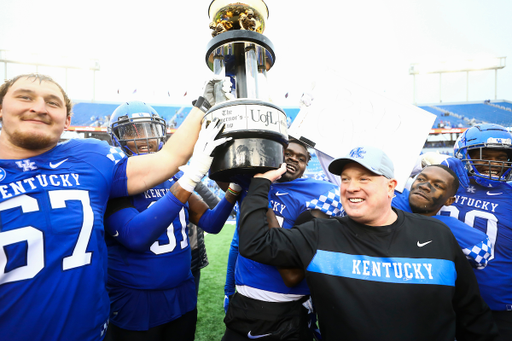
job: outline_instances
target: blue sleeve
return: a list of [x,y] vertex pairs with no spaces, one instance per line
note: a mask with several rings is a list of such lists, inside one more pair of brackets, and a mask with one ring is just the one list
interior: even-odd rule
[[72,148],[74,153],[80,153],[82,161],[87,163],[106,179],[110,186],[109,198],[113,198],[127,196],[127,176],[126,171],[128,160],[127,156],[119,148],[111,146],[105,141],[93,139],[83,139],[67,144]]
[[453,217],[437,215],[432,217],[444,222],[449,227],[456,239],[467,259],[474,268],[481,270],[486,267],[492,255],[492,244],[487,235],[481,231],[466,224]]
[[476,244],[471,248],[463,248],[462,250],[468,260],[473,267],[479,270],[484,269],[487,265],[492,254],[492,243],[486,235],[486,238]]
[[128,159],[126,157],[120,160],[118,164],[114,175],[114,179],[112,184],[110,196],[112,198],[127,196],[128,195],[126,170],[127,164]]
[[392,206],[396,208],[407,212],[411,212],[412,214],[412,210],[409,203],[409,194],[410,194],[409,190],[405,189],[404,189],[402,193],[395,191],[394,194],[395,195],[393,199],[392,200]]
[[140,252],[146,251],[157,238],[162,235],[173,221],[184,206],[171,192],[167,192],[167,194],[152,205],[142,212],[137,211],[134,207],[125,207],[116,211],[105,218],[105,227],[106,231],[127,248],[133,251]]
[[[234,234],[230,247],[227,267],[226,278],[224,290],[225,295],[229,296],[235,293],[235,269],[236,263],[238,256],[238,231],[236,228]],[[238,214],[237,217],[238,220]]]
[[203,214],[199,220],[197,225],[202,228],[205,232],[216,234],[220,232],[233,209],[234,204],[232,204],[224,197],[215,207],[213,210],[207,209]]
[[459,179],[461,187],[468,188],[470,181],[468,174],[468,172],[464,165],[462,161],[454,157],[450,157],[440,163],[452,169],[457,175]]
[[[319,210],[325,214],[329,216],[342,216],[344,211],[342,207],[339,188],[327,182],[323,184],[328,186],[324,186],[326,191],[320,195],[306,202],[307,208],[313,210]],[[318,188],[318,185],[312,185]]]

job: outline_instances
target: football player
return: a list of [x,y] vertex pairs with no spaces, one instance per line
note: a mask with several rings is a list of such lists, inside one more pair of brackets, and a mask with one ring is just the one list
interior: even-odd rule
[[431,165],[424,168],[416,177],[411,187],[410,191],[406,189],[401,193],[396,191],[392,202],[392,206],[407,212],[411,212],[433,217],[443,222],[450,228],[466,257],[470,263],[474,268],[481,269],[486,267],[491,256],[492,244],[486,234],[452,217],[440,215],[436,215],[443,206],[450,206],[455,200],[454,196],[459,188],[459,182],[458,177],[452,169],[444,165]]
[[0,307],[0,335],[4,340],[102,340],[108,325],[109,299],[105,286],[107,250],[104,238],[103,219],[108,198],[138,194],[169,179],[190,158],[201,127],[205,102],[202,96],[178,130],[157,153],[128,158],[117,149],[104,142],[93,139],[72,140],[59,143],[61,135],[71,122],[71,102],[62,87],[49,77],[36,74],[18,76],[0,85],[0,118],[3,124],[0,140],[0,295],[2,303]]
[[[111,313],[107,339],[118,340],[162,341],[171,339],[194,340],[197,311],[196,306],[197,300],[194,279],[190,270],[191,256],[187,226],[190,221],[210,233],[219,233],[233,208],[240,189],[236,184],[231,184],[224,198],[211,210],[193,191],[197,183],[209,169],[212,159],[210,155],[222,139],[212,140],[217,132],[213,123],[201,133],[189,166],[184,171],[179,180],[177,176],[137,195],[109,200],[105,218],[109,258],[108,279],[107,285],[111,301]],[[165,136],[165,123],[152,107],[142,102],[134,101],[121,104],[111,116],[109,130],[113,142],[131,156],[157,152],[162,147]]]
[[511,167],[512,147],[512,135],[504,127],[494,124],[482,124],[470,128],[460,135],[454,146],[454,156],[463,162],[471,180],[468,188],[460,188],[455,196],[455,201],[452,205],[442,208],[440,214],[449,215],[487,234],[493,246],[488,265],[484,270],[475,271],[482,296],[491,309],[503,340],[512,340],[512,195],[512,191],[507,182],[512,179]]
[[[304,273],[300,268],[298,273],[294,270],[282,269],[256,262],[242,256],[238,252],[238,235],[236,231],[230,251],[225,290],[226,300],[231,296],[229,304],[225,304],[227,311],[225,320],[226,328],[223,341],[252,339],[272,335],[283,340],[311,340],[313,336],[308,329],[308,311],[305,307],[310,293],[304,278]],[[292,227],[297,217],[306,210],[319,210],[329,216],[341,215],[341,206],[338,189],[331,183],[302,177],[310,158],[307,148],[301,141],[291,140],[285,152],[286,174],[277,182],[272,185],[269,194],[269,218],[277,218],[278,226],[288,229]]]

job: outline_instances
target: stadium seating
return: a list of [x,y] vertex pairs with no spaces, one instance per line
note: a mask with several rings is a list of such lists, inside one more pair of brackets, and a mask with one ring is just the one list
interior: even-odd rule
[[433,125],[433,128],[441,128],[441,126],[446,128],[451,127],[451,128],[460,127],[468,127],[469,123],[460,118],[450,115],[446,116],[447,111],[452,111],[450,110],[443,110],[436,106],[419,106],[420,108],[436,115],[436,119]]
[[478,103],[450,104],[438,104],[426,106],[418,106],[422,109],[437,115],[433,128],[439,128],[442,120],[445,126],[448,121],[451,128],[462,126],[463,127],[468,127],[478,123],[494,123],[506,126],[512,126],[512,103],[506,102],[505,101],[493,102],[488,100]]
[[105,117],[110,117],[113,111],[117,108],[118,104],[109,104],[89,103],[85,103],[81,102],[77,103],[73,106],[73,114],[71,122],[71,126],[97,126],[96,122],[100,119],[105,119]]
[[[71,124],[73,126],[104,126],[109,117],[119,104],[101,103],[93,103],[79,102],[74,105],[73,110],[73,114]],[[192,108],[191,106],[179,107],[181,106],[170,106],[152,105],[154,109],[158,112],[161,117],[165,119],[169,124],[173,117],[176,124],[175,128],[179,127],[186,117]],[[297,115],[300,110],[299,108],[284,108],[284,110],[290,120],[289,125]]]
[[499,124],[505,126],[512,126],[512,114],[510,111],[502,109],[496,106],[490,104],[480,103],[473,103],[471,104],[445,105],[440,105],[436,107],[438,107],[460,115],[476,122],[482,122]]
[[488,104],[493,104],[497,106],[500,106],[506,108],[510,108],[508,109],[512,110],[512,103],[506,102],[491,102]]

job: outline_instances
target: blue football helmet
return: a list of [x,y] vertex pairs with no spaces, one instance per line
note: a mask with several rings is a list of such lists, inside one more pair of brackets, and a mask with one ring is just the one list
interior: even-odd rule
[[139,155],[153,153],[161,149],[165,141],[166,135],[166,122],[158,114],[155,109],[143,102],[139,101],[130,101],[122,104],[114,110],[110,118],[108,129],[107,129],[112,141],[113,145],[120,148],[129,155]]
[[[471,127],[461,134],[455,143],[454,148],[454,156],[462,161],[471,177],[479,184],[486,187],[494,187],[500,184],[512,180],[511,168],[512,164],[512,134],[503,127],[495,124],[482,124]],[[498,150],[506,152],[507,156],[507,160],[489,160],[482,157],[484,149],[489,149]]]

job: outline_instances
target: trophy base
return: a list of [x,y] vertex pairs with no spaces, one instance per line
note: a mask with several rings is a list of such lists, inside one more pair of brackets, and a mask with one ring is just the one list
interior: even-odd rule
[[225,124],[223,132],[218,137],[231,137],[231,140],[216,148],[214,152],[214,158],[210,170],[209,177],[216,181],[240,183],[240,179],[236,181],[237,175],[250,178],[255,174],[278,168],[284,159],[284,152],[288,143],[286,116],[285,112],[273,104],[253,99],[238,99],[217,104],[206,113],[204,119],[210,121],[218,119]]
[[226,182],[232,182],[243,183],[249,181],[252,176],[256,174],[279,168],[284,161],[284,151],[286,147],[283,143],[272,140],[261,138],[237,138],[226,143],[225,145],[217,147],[214,153],[214,160],[211,166],[209,176],[212,180]]

